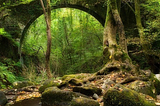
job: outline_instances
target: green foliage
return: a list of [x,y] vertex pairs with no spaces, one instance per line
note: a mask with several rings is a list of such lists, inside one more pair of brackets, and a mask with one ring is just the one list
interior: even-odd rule
[[17,73],[19,69],[20,71],[21,66],[19,62],[16,62],[9,58],[3,58],[5,57],[1,58],[0,56],[0,88],[12,87],[12,83],[18,80],[20,80],[20,78],[15,76],[15,75],[19,75]]
[[0,10],[2,10],[8,8],[12,6],[16,6],[22,4],[27,4],[35,0],[1,0],[0,3]]
[[[84,12],[74,9],[68,9],[64,8],[66,9],[57,9],[52,12],[52,27],[51,25],[52,31],[52,39],[51,60],[51,70],[57,75],[61,75],[69,73],[86,72],[93,72],[97,71],[98,66],[100,66],[103,64],[100,62],[95,62],[101,60],[102,56],[102,38],[103,26],[97,21],[92,17]],[[23,53],[27,55],[28,53],[32,58],[34,56],[38,58],[39,63],[38,64],[44,63],[44,59],[46,48],[47,43],[46,36],[46,27],[44,19],[44,16],[41,16],[33,23],[28,32],[23,45],[23,50],[22,48]],[[25,60],[28,60],[29,57],[25,56]],[[33,58],[31,62],[35,62]],[[25,65],[26,63],[28,61],[25,61]]]
[[[22,74],[23,79],[24,77],[25,79],[38,84],[39,83],[41,83],[47,79],[47,77],[45,69],[41,66],[42,67],[34,66],[34,63],[30,64],[28,67],[24,66],[23,65],[21,76]],[[38,69],[39,67],[39,71]]]
[[4,65],[4,64],[0,62],[0,87],[3,88],[11,86],[11,85],[16,79],[15,75],[8,69],[10,68]]
[[0,36],[1,36],[8,39],[13,45],[14,46],[20,47],[19,46],[19,42],[15,41],[10,34],[7,33],[4,29],[5,28],[0,28]]
[[143,14],[145,17],[145,21],[144,25],[145,29],[144,29],[147,43],[148,41],[148,45],[150,45],[150,49],[153,50],[155,51],[153,52],[160,52],[159,43],[160,45],[160,7],[159,9],[160,5],[160,0],[146,0],[144,4],[142,4],[142,6],[144,9]]

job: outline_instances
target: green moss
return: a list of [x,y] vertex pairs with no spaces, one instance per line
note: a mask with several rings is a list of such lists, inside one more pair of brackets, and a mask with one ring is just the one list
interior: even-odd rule
[[78,97],[80,98],[76,98],[71,101],[71,106],[100,106],[98,102],[94,100],[82,97]]
[[13,87],[17,89],[29,86],[34,85],[34,83],[29,81],[18,81],[13,83]]
[[65,75],[62,77],[63,78],[61,79],[66,81],[76,77],[76,75],[72,74],[70,75]]
[[43,85],[39,88],[39,92],[42,93],[46,88],[55,86],[59,86],[60,84],[60,82],[52,79],[53,80],[49,80],[45,81]]
[[69,83],[76,86],[81,86],[82,84],[82,80],[76,79],[72,79],[67,83]]
[[99,96],[102,92],[103,91],[99,88],[93,86],[89,87],[85,87],[77,86],[78,87],[74,87],[73,90],[75,92],[79,92],[86,95],[91,96],[93,96],[94,93],[98,94]]
[[156,94],[160,94],[160,82],[156,77],[155,79],[155,75],[152,73],[151,72],[150,80],[153,84],[153,85],[155,88],[155,92]]
[[146,94],[152,96],[154,99],[156,96],[153,91],[155,90],[155,88],[151,82],[137,81],[139,80],[135,81],[129,85],[129,88],[134,90],[140,93]]
[[64,102],[71,101],[73,96],[71,95],[74,93],[67,91],[63,91],[55,87],[49,87],[51,88],[47,88],[42,94],[42,103],[53,104],[57,104],[59,102]]
[[73,98],[74,98],[82,96],[80,97],[87,97],[81,94],[70,91],[67,91],[61,90],[56,87],[50,87],[46,89],[45,90],[42,94],[42,98],[41,100],[43,105],[46,105],[47,103],[47,106],[49,105],[50,106],[56,106],[54,105],[59,106],[68,106],[70,102]]
[[127,53],[123,53],[122,58],[123,63],[124,61],[129,60],[129,62],[133,62],[132,61],[128,54]]
[[121,85],[117,84],[117,85],[107,91],[106,94],[105,93],[103,100],[104,98],[104,106],[155,106],[155,104],[150,102],[146,100],[144,99],[146,98],[141,97],[138,93],[132,90]]
[[61,78],[63,79],[61,80],[68,81],[74,78],[77,79],[83,80],[85,78],[90,76],[92,74],[82,73],[80,74],[75,74],[65,75]]

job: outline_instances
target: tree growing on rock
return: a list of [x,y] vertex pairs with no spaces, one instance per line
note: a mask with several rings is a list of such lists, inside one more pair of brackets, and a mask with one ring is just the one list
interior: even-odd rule
[[[124,26],[122,20],[120,16],[120,11],[122,0],[107,0],[107,8],[106,19],[104,28],[103,43],[103,52],[105,56],[106,59],[109,60],[105,65],[98,73],[99,74],[103,74],[106,72],[116,70],[121,70],[134,71],[132,72],[138,71],[138,70],[135,65],[132,64],[132,60],[130,58],[128,54],[127,47],[127,42],[126,42]],[[117,33],[118,35],[119,40],[117,40]]]

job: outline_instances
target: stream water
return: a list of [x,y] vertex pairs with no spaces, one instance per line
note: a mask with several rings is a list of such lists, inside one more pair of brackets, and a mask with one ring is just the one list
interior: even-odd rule
[[40,102],[41,100],[41,98],[33,98],[35,99],[24,100],[20,102],[18,102],[10,106],[41,106]]

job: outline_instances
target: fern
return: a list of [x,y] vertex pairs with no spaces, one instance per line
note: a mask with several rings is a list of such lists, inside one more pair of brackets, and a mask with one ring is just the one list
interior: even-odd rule
[[16,82],[16,78],[14,74],[10,71],[9,72],[9,67],[5,66],[5,64],[1,63],[0,64],[0,86],[3,88],[10,86],[11,86],[11,85],[15,80]]

